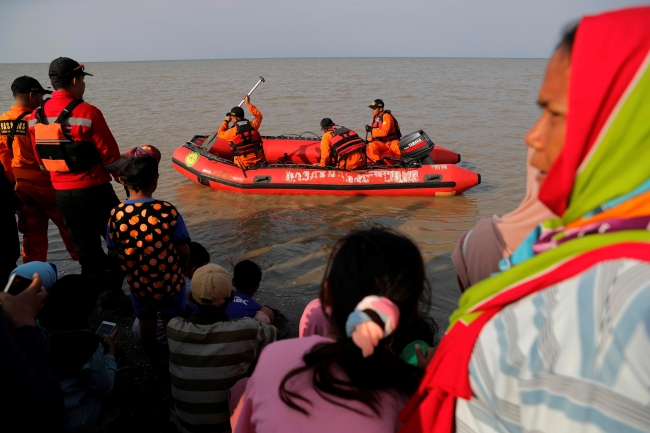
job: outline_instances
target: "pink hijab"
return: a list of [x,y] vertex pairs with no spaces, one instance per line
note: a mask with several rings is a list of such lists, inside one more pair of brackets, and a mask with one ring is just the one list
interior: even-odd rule
[[500,260],[511,255],[530,232],[543,221],[556,217],[547,207],[538,200],[539,186],[536,180],[537,170],[530,163],[533,150],[529,148],[527,159],[527,181],[526,194],[520,205],[513,211],[501,217],[495,215],[491,218],[481,219],[471,231],[461,237],[454,250],[451,257],[456,270],[460,287],[462,291],[499,271],[498,264]]

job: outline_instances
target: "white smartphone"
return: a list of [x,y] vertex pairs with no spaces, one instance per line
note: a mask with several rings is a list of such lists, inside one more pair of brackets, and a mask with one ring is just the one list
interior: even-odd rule
[[12,295],[17,295],[26,289],[32,284],[33,280],[29,278],[16,274],[12,274],[8,281],[8,282],[3,291]]
[[95,334],[101,337],[106,334],[109,335],[113,332],[116,327],[116,323],[113,322],[103,321],[97,330]]

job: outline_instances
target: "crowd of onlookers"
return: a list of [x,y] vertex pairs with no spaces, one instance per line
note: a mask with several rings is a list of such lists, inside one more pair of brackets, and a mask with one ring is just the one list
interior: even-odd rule
[[[537,101],[543,113],[524,139],[529,148],[527,194],[518,209],[504,216],[483,220],[459,241],[452,257],[463,294],[441,341],[437,340],[437,325],[429,315],[431,292],[421,254],[413,241],[395,231],[377,228],[350,232],[334,245],[316,299],[307,305],[299,325],[299,337],[279,341],[273,311],[254,300],[263,276],[262,268],[247,259],[235,264],[233,273],[211,262],[206,248],[192,241],[180,212],[170,203],[155,198],[161,153],[152,145],[136,147],[115,158],[104,151],[100,168],[108,174],[87,173],[89,177],[106,181],[84,184],[89,179],[51,176],[56,198],[82,266],[82,274],[59,277],[55,266],[42,260],[26,260],[18,267],[11,255],[1,257],[11,291],[0,295],[1,422],[12,431],[101,431],[117,419],[120,369],[125,362],[116,346],[114,326],[101,333],[90,328],[89,318],[107,295],[118,293],[125,278],[136,318],[133,326],[157,380],[171,386],[171,422],[182,432],[353,431],[393,432],[582,431],[650,431],[650,171],[650,7],[639,7],[582,18],[579,24],[567,30],[548,63]],[[49,67],[71,93],[83,83],[83,65],[58,59]],[[75,208],[92,194],[110,198],[111,206],[96,206],[89,218],[105,209],[102,223],[81,222]],[[16,209],[24,211],[9,179],[2,179],[2,219],[10,226]],[[94,135],[89,117],[101,115],[86,106],[86,114],[69,123],[66,134]],[[119,204],[104,189],[112,174],[126,188],[128,199]],[[95,250],[100,233],[105,237],[109,254]],[[35,113],[28,122],[31,130],[41,121]],[[35,146],[40,132],[30,133]]]

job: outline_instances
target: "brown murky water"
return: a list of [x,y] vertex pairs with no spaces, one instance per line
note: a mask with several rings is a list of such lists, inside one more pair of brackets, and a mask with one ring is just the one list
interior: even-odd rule
[[[421,248],[435,291],[435,315],[444,321],[456,302],[459,295],[449,257],[458,238],[481,218],[507,212],[517,206],[525,191],[525,148],[522,137],[538,116],[535,100],[546,60],[474,59],[269,59],[104,63],[86,64],[86,70],[96,75],[88,78],[85,100],[101,108],[122,150],[144,143],[155,144],[164,154],[157,197],[172,202],[183,215],[193,238],[209,249],[213,262],[229,267],[245,257],[262,265],[264,276],[260,298],[274,307],[284,309],[292,320],[297,320],[304,304],[315,295],[331,245],[349,230],[375,226],[390,226],[410,236]],[[265,135],[318,131],[321,117],[330,117],[336,122],[361,131],[371,118],[369,103],[380,97],[398,118],[403,132],[423,128],[437,144],[461,153],[464,167],[480,172],[483,183],[460,196],[432,198],[331,197],[325,196],[251,196],[213,191],[187,180],[172,168],[171,155],[174,149],[195,134],[214,132],[227,111],[255,84],[261,74],[266,80],[251,98],[265,117],[260,131]],[[47,64],[0,64],[0,110],[11,105],[10,83],[15,77],[26,74],[47,83]],[[51,231],[50,260],[64,262],[67,256],[55,231]]]

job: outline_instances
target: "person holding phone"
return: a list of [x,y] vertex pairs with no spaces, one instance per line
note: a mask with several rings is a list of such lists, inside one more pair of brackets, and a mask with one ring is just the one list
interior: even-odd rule
[[[0,292],[0,368],[3,373],[2,377],[2,392],[0,392],[0,417],[5,425],[20,426],[21,431],[45,431],[62,432],[64,421],[64,407],[58,380],[54,371],[54,364],[50,348],[42,333],[36,326],[36,318],[48,295],[43,286],[39,275],[35,273],[30,275],[31,285],[16,295]],[[38,416],[33,416],[37,409]]]
[[54,368],[58,378],[65,408],[65,431],[92,431],[100,418],[102,406],[102,399],[112,391],[116,380],[117,368],[115,357],[115,342],[116,328],[109,334],[98,335],[90,328],[88,319],[95,309],[99,293],[92,289],[91,279],[81,275],[66,275],[56,282],[48,292],[48,298],[43,309],[39,315],[39,323],[43,331],[48,337],[54,360]]

